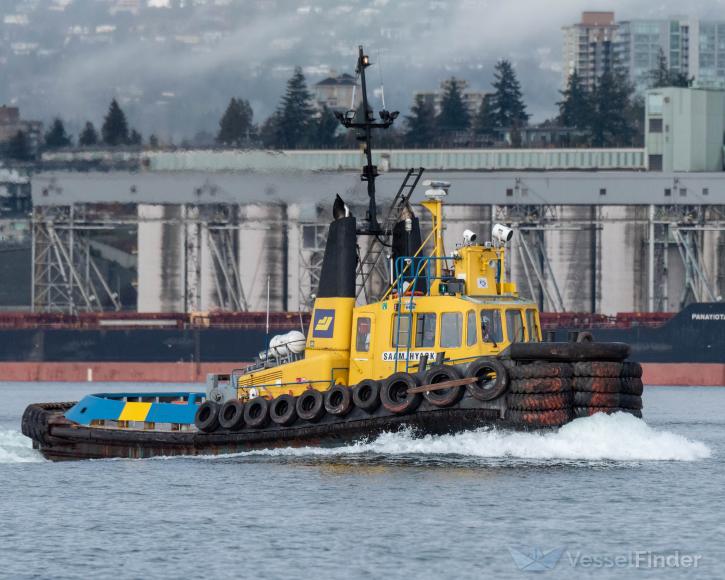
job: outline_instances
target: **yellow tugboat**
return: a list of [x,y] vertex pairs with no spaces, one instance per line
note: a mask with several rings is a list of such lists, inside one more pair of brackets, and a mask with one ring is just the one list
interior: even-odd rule
[[[355,122],[354,110],[339,117],[344,126],[361,131],[367,161],[361,177],[367,184],[370,202],[367,217],[361,225],[338,195],[335,201],[317,294],[307,336],[297,331],[273,338],[252,366],[223,375],[209,375],[205,392],[101,394],[89,396],[77,403],[30,404],[24,415],[22,429],[47,458],[58,459],[228,453],[260,448],[311,445],[339,445],[405,426],[420,434],[441,434],[497,424],[518,428],[557,427],[579,416],[621,410],[641,415],[641,367],[625,360],[630,349],[625,344],[587,342],[543,343],[537,304],[519,297],[515,283],[505,278],[506,245],[515,233],[502,223],[493,226],[490,240],[480,244],[476,233],[467,230],[453,252],[446,254],[443,243],[443,204],[451,184],[429,180],[422,207],[430,214],[432,227],[424,240],[409,201],[423,170],[410,169],[382,225],[378,224],[375,194],[376,167],[372,164],[371,131],[390,126],[398,114],[382,110],[377,122],[367,104],[365,69],[371,64],[360,47],[357,69],[361,79],[365,119]],[[357,305],[359,285],[370,285],[370,267],[387,258],[389,281],[380,299]],[[383,255],[380,245],[389,245],[390,256]]]

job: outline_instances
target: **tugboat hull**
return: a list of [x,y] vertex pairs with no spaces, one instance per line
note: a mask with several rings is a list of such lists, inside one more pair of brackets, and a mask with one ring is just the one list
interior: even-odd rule
[[[496,363],[501,373],[495,382],[500,388],[488,389],[492,383],[477,382],[476,373],[494,363],[489,359],[480,359],[457,371],[452,367],[436,367],[444,379],[462,375],[467,378],[410,387],[406,397],[416,397],[415,407],[396,406],[382,396],[372,405],[348,403],[343,412],[325,404],[327,410],[306,418],[301,413],[286,419],[268,415],[264,421],[238,423],[238,429],[220,427],[218,420],[209,428],[182,417],[195,417],[204,406],[219,409],[209,402],[198,405],[201,393],[178,393],[173,396],[185,400],[183,405],[138,402],[139,394],[128,395],[124,401],[123,394],[89,396],[80,403],[47,403],[30,405],[23,415],[22,430],[46,458],[54,460],[108,458],[147,458],[156,456],[205,455],[229,454],[264,449],[311,446],[334,447],[375,438],[382,433],[408,429],[417,436],[448,434],[490,426],[518,429],[533,429],[558,427],[574,419],[600,412],[609,413],[622,411],[641,416],[642,370],[639,364],[626,361],[627,346],[615,343],[542,343],[516,345],[511,350],[512,359]],[[93,405],[98,405],[107,413],[103,422],[87,418],[94,413]],[[145,408],[143,416],[132,417],[128,409]],[[336,386],[340,392],[348,387]]]
[[[197,431],[157,431],[105,428],[74,424],[63,417],[62,410],[56,407],[50,411],[40,404],[29,406],[24,415],[33,415],[32,419],[23,418],[23,433],[33,438],[33,445],[49,460],[66,460],[112,458],[148,458],[156,456],[182,456],[230,454],[265,449],[312,446],[317,447],[336,447],[373,438],[382,433],[408,428],[418,435],[437,435],[473,429],[488,425],[507,424],[498,408],[480,408],[461,406],[451,409],[421,410],[410,415],[370,416],[359,410],[354,410],[343,420],[336,421],[326,418],[315,424],[287,428],[275,427],[259,430],[246,429],[240,432],[226,432],[204,433]],[[68,403],[64,410],[71,408],[72,403]]]

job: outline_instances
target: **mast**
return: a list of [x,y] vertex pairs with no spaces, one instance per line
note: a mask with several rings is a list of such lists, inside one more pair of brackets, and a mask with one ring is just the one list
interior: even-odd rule
[[383,233],[377,218],[375,180],[379,173],[372,160],[372,129],[387,129],[399,115],[398,111],[391,112],[384,109],[379,112],[380,121],[376,121],[374,113],[368,106],[368,101],[365,69],[371,65],[368,55],[364,53],[363,46],[360,44],[356,72],[361,77],[363,120],[355,120],[356,112],[353,108],[343,113],[336,111],[335,115],[342,125],[347,128],[360,129],[361,133],[358,137],[364,144],[364,151],[366,159],[366,165],[362,168],[361,181],[367,182],[367,190],[369,198],[369,206],[366,218],[368,226],[357,233],[365,235],[377,235]]

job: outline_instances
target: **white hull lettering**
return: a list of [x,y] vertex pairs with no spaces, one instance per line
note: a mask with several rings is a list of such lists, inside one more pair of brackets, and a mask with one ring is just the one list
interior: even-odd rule
[[703,321],[721,321],[725,320],[725,313],[692,313],[692,320]]
[[432,351],[414,351],[408,352],[404,350],[401,350],[396,353],[395,351],[382,352],[382,360],[385,362],[403,361],[408,360],[412,362],[416,362],[419,361],[421,356],[428,355],[429,361],[431,361],[436,357],[436,352]]

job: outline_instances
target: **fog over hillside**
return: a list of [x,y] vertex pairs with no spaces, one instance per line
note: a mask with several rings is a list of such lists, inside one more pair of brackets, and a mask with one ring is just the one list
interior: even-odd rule
[[302,65],[311,84],[331,71],[352,72],[357,44],[364,43],[373,61],[381,65],[371,70],[372,89],[378,86],[382,76],[388,109],[408,110],[414,91],[435,89],[443,78],[453,75],[467,79],[473,89],[489,89],[494,62],[503,56],[514,61],[530,111],[537,122],[553,115],[561,80],[561,26],[577,21],[582,10],[614,10],[618,20],[633,18],[663,18],[687,9],[688,15],[725,19],[724,1],[693,0],[685,8],[681,2],[633,0],[590,1],[560,0],[549,4],[538,0],[481,1],[463,0],[383,0],[363,1],[317,0],[306,2],[283,0],[2,0],[0,18],[0,103],[20,105],[23,116],[45,120],[60,114],[74,133],[86,119],[99,122],[111,97],[118,97],[134,125],[147,136],[152,131],[179,140],[201,131],[215,132],[220,115],[232,95],[250,99],[257,123],[272,113],[294,65]]

